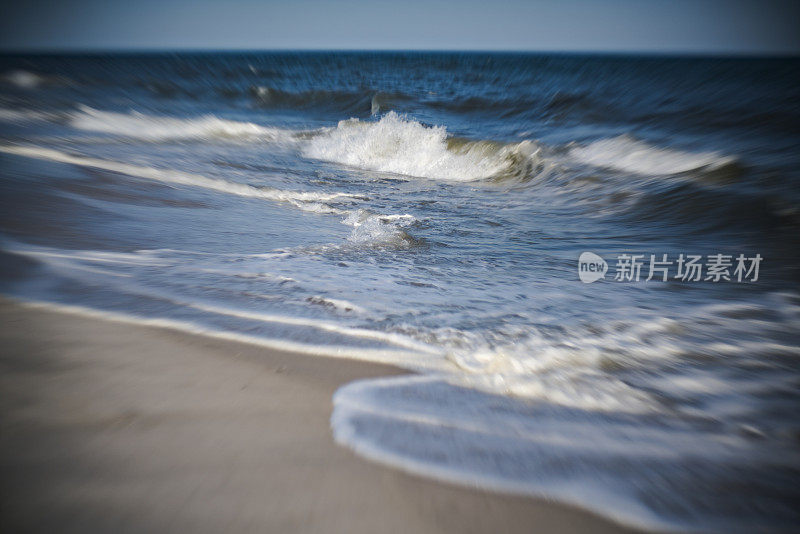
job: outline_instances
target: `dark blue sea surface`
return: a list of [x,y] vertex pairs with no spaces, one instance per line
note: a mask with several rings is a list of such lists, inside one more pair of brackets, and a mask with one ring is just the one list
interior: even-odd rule
[[[333,431],[337,441],[370,458],[426,476],[574,503],[625,523],[651,528],[689,530],[788,530],[800,523],[800,269],[800,60],[455,53],[282,53],[0,56],[0,291],[15,297],[232,338],[299,351],[393,363],[420,374],[345,385],[334,398]],[[578,257],[588,251],[606,260],[609,272],[591,284],[580,281]],[[624,255],[641,257],[640,278],[620,276]],[[700,256],[700,280],[678,276],[689,256]],[[666,259],[667,281],[649,266]]]

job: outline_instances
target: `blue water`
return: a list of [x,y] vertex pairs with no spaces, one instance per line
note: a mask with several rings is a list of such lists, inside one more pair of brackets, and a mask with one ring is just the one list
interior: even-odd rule
[[[651,528],[716,530],[789,529],[800,520],[795,504],[800,496],[800,295],[798,285],[800,246],[800,90],[795,59],[706,59],[505,54],[381,53],[92,55],[0,57],[0,292],[20,298],[91,310],[294,350],[393,363],[421,374],[343,386],[334,399],[333,432],[339,442],[370,458],[426,476],[570,502],[629,524]],[[646,280],[650,254],[762,257],[758,279],[732,280],[679,281]],[[608,276],[589,285],[578,279],[578,256],[589,250],[609,262]],[[619,254],[642,254],[645,262],[640,282],[613,280]]]

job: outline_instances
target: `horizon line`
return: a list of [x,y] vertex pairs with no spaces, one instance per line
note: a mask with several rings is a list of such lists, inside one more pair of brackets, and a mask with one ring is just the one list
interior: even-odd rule
[[595,50],[573,49],[509,49],[429,48],[301,48],[283,47],[261,48],[232,47],[216,48],[188,47],[11,47],[0,49],[0,55],[94,55],[117,54],[131,55],[135,54],[204,53],[358,53],[471,53],[498,54],[579,55],[639,56],[666,57],[768,59],[783,59],[800,58],[800,51],[762,51],[664,50],[638,50],[616,49]]

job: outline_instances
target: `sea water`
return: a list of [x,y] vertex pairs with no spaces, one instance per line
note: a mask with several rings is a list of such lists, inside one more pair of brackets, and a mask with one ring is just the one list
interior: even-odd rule
[[[798,288],[800,249],[800,92],[795,59],[718,59],[469,53],[289,53],[54,56],[5,56],[0,59],[0,291],[10,296],[93,316],[154,324],[307,353],[391,363],[417,373],[344,385],[333,398],[332,432],[339,443],[370,459],[426,476],[472,486],[569,502],[631,525],[660,529],[713,530],[788,529],[800,520],[800,295]],[[682,255],[708,259],[720,254],[732,258],[728,279],[679,279],[675,262]],[[589,285],[579,278],[578,258],[586,251],[606,262],[609,271]],[[640,279],[614,276],[622,256],[639,255],[643,263]],[[649,260],[666,254],[673,271],[647,280]],[[760,257],[759,271],[735,277],[735,260]]]

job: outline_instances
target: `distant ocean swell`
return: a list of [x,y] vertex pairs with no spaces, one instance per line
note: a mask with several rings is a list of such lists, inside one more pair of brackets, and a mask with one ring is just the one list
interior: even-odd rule
[[[527,187],[536,187],[549,180],[561,182],[557,169],[564,166],[598,168],[624,173],[625,179],[604,184],[571,183],[565,189],[588,189],[595,197],[581,201],[597,203],[607,209],[631,213],[638,218],[657,218],[676,223],[723,225],[755,224],[764,227],[800,224],[800,212],[788,201],[768,192],[737,192],[736,183],[742,172],[740,162],[734,157],[715,152],[694,152],[656,147],[628,136],[603,139],[584,145],[569,143],[562,147],[551,147],[532,141],[509,143],[453,137],[441,126],[428,126],[390,111],[372,122],[353,119],[341,121],[336,127],[305,131],[296,131],[225,119],[210,115],[193,118],[176,118],[132,112],[127,113],[111,112],[80,106],[78,110],[59,114],[7,109],[0,110],[0,121],[15,123],[46,121],[64,123],[77,130],[149,142],[201,140],[206,139],[274,143],[292,147],[305,157],[336,163],[359,169],[436,180],[510,182],[531,182]],[[308,199],[289,192],[279,193],[229,183],[228,189],[244,195],[304,202]],[[4,148],[65,162],[66,156],[22,146]],[[146,171],[147,176],[158,174],[160,179],[180,175],[179,171],[163,169]],[[336,208],[318,203],[307,208],[337,213]],[[95,162],[100,167],[120,169],[114,162]],[[311,199],[319,201],[325,198],[309,193]],[[664,177],[654,184],[653,176]],[[141,171],[127,170],[141,177]],[[349,196],[341,192],[333,197]]]

